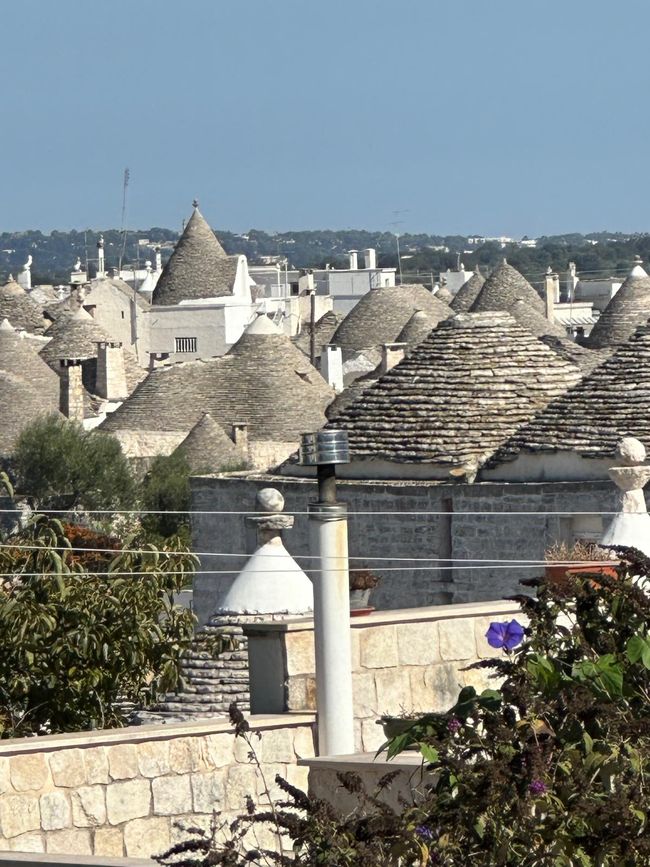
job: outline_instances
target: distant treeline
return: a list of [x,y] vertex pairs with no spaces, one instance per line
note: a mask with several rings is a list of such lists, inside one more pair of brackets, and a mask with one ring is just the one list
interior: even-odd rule
[[[533,282],[539,282],[547,268],[564,272],[571,261],[575,262],[578,272],[587,277],[621,275],[628,272],[637,254],[645,261],[650,261],[650,234],[627,235],[620,233],[601,232],[584,235],[576,233],[538,238],[536,247],[496,243],[470,244],[467,236],[445,236],[405,233],[399,237],[404,279],[412,275],[433,275],[462,263],[470,270],[478,264],[487,273],[504,256]],[[241,234],[215,229],[227,253],[244,253],[253,265],[270,256],[287,257],[291,268],[339,267],[346,267],[348,250],[375,247],[379,265],[386,267],[397,267],[397,242],[392,233],[360,230],[319,230],[273,233],[256,230]],[[33,231],[0,234],[0,279],[6,280],[10,273],[18,274],[30,253],[33,257],[32,278],[34,283],[66,283],[77,257],[92,267],[96,261],[99,232],[89,231],[54,232],[49,234]],[[153,245],[161,244],[164,262],[169,256],[179,233],[157,227],[129,232],[125,237],[116,229],[106,229],[104,233],[106,267],[140,265],[154,258]],[[139,239],[148,239],[151,246],[139,244]]]

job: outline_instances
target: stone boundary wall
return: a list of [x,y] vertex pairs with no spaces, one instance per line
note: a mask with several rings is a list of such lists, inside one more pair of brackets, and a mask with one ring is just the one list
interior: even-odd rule
[[[463,671],[471,663],[502,654],[489,646],[484,636],[491,622],[516,618],[525,623],[518,606],[510,602],[487,602],[382,612],[351,619],[352,670],[356,749],[362,752],[375,751],[384,741],[382,729],[375,721],[382,715],[445,710],[453,705],[462,686],[473,685],[479,691],[496,685],[486,669]],[[260,712],[265,706],[277,713],[283,708],[295,712],[314,709],[316,700],[313,621],[305,620],[286,623],[253,624],[243,627],[248,636],[251,691],[254,712]]]
[[[602,518],[598,514],[589,519],[574,512],[618,511],[616,487],[611,481],[588,481],[529,483],[484,482],[472,484],[412,480],[372,481],[338,479],[336,496],[349,506],[349,549],[351,558],[385,558],[366,561],[382,579],[370,600],[376,608],[384,610],[501,599],[521,591],[519,580],[541,575],[541,567],[499,566],[497,560],[544,560],[544,552],[554,541],[572,541],[588,528],[597,539],[602,530]],[[218,606],[245,561],[240,555],[253,552],[255,536],[246,526],[241,509],[256,510],[255,497],[260,488],[272,486],[285,496],[285,513],[296,514],[294,528],[283,536],[288,551],[295,557],[310,555],[308,504],[316,498],[316,482],[312,479],[266,474],[233,475],[192,477],[192,521],[193,549],[205,553],[201,558],[202,569],[215,570],[217,560],[209,554],[218,551],[218,570],[231,572],[220,575],[198,572],[194,579],[194,609],[201,623],[205,623]],[[412,564],[399,558],[441,558],[438,568],[423,568],[423,563]],[[206,514],[214,509],[225,513]]]
[[[208,828],[215,808],[229,821],[244,811],[247,794],[258,800],[263,787],[257,769],[250,763],[246,744],[234,736],[229,720],[219,719],[196,722],[0,741],[0,851],[144,858],[153,856],[186,837],[183,825]],[[255,746],[270,786],[277,773],[306,790],[308,769],[297,765],[297,760],[314,756],[314,714],[249,717],[251,728],[261,735]]]

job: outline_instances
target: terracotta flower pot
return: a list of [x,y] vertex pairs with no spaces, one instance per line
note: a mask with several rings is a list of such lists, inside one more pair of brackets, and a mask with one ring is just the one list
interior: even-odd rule
[[[583,575],[591,575],[598,574],[613,578],[617,578],[619,561],[606,560],[608,561],[597,561],[576,563],[576,566],[558,565],[547,565],[545,568],[545,576],[548,582],[555,587],[563,591],[568,591],[572,577]],[[590,583],[595,589],[600,586],[597,582],[592,580]]]

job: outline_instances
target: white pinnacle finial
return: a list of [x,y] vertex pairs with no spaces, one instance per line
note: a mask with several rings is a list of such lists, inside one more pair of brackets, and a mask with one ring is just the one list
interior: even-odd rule
[[619,511],[613,518],[602,538],[602,544],[634,547],[650,557],[650,516],[647,511],[643,489],[650,479],[650,465],[644,463],[646,452],[644,445],[635,437],[623,437],[616,448],[616,464],[608,469],[608,473],[619,489],[618,498]]

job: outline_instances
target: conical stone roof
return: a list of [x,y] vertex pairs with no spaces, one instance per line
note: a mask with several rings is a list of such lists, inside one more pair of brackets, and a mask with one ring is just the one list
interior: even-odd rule
[[520,272],[507,263],[506,259],[490,274],[471,307],[471,312],[501,311],[509,313],[524,327],[537,336],[544,334],[553,334],[559,337],[566,336],[564,330],[547,319],[545,315],[545,305],[541,298]]
[[298,443],[303,430],[316,430],[325,424],[325,410],[335,393],[306,358],[267,316],[260,316],[249,326],[240,339],[225,356],[176,364],[154,370],[119,408],[108,416],[101,429],[112,431],[127,430],[189,431],[206,411],[227,431],[237,422],[248,423],[248,439]]
[[9,281],[5,285],[0,287],[0,320],[6,318],[11,322],[14,328],[37,334],[42,334],[49,324],[43,314],[41,307],[31,299],[23,287],[10,277]]
[[358,351],[397,341],[398,336],[415,311],[420,310],[427,312],[435,324],[452,315],[451,309],[420,284],[404,284],[397,286],[378,287],[367,292],[352,309],[341,323],[332,337],[331,342],[341,347],[344,355],[348,357]]
[[645,323],[650,315],[650,277],[640,264],[636,264],[627,278],[602,313],[585,342],[588,347],[597,349],[617,346],[623,343],[633,335],[636,328]]
[[418,347],[329,423],[348,431],[352,460],[381,460],[404,463],[425,463],[437,465],[442,477],[451,469],[482,464],[501,444],[538,411],[578,381],[580,372],[521,327],[511,316],[500,312],[462,314],[440,323]]
[[50,327],[47,334],[52,338],[43,348],[40,353],[50,366],[58,370],[61,359],[71,359],[84,360],[98,357],[98,342],[111,340],[107,333],[99,326],[88,312],[81,308],[75,312],[60,316]]
[[[333,311],[327,311],[315,324],[315,355],[317,359],[322,354],[324,347],[332,342],[332,337],[342,320],[344,316]],[[301,333],[292,339],[295,345],[308,357],[310,356],[311,335],[310,334],[310,325],[309,321],[303,321]]]
[[450,305],[453,298],[452,294],[447,287],[443,285],[438,290],[435,294],[434,297],[446,304]]
[[206,412],[194,426],[181,444],[177,447],[176,452],[184,456],[193,474],[218,472],[245,462],[246,458],[218,423]]
[[457,313],[468,312],[477,298],[485,282],[485,280],[478,267],[473,274],[460,288],[450,303],[451,308]]
[[38,391],[33,388],[22,378],[12,373],[0,370],[0,409],[2,420],[0,427],[0,456],[7,456],[11,454],[15,446],[16,441],[23,429],[38,418],[51,413],[58,413],[58,405],[45,401],[42,391]]
[[410,351],[426,338],[432,329],[436,326],[437,322],[425,310],[418,310],[413,314],[397,337],[397,343],[406,343]]
[[[49,366],[27,339],[21,339],[5,318],[0,325],[0,371],[13,374],[21,379],[41,397],[44,412],[57,411],[59,402],[59,377]],[[12,412],[10,407],[4,408],[0,406],[0,413],[4,419],[5,412]]]
[[645,324],[638,329],[632,338],[620,346],[617,351],[563,395],[555,400],[507,441],[491,463],[514,459],[521,452],[575,452],[587,458],[602,458],[614,456],[621,437],[634,436],[650,447],[650,325]]
[[232,295],[237,268],[238,256],[228,257],[209,225],[196,206],[170,258],[165,265],[152,295],[152,305],[174,305],[186,300],[209,298],[227,295]]

